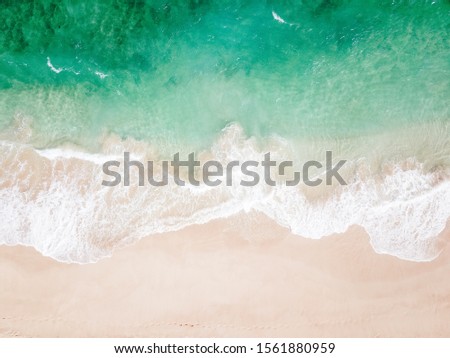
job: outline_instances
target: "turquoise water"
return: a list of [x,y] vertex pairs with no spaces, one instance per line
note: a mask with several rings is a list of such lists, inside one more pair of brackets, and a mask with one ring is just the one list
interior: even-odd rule
[[[39,0],[33,1],[1,1],[0,11],[0,223],[0,244],[33,246],[43,254],[65,262],[93,262],[112,254],[113,250],[152,235],[228,217],[262,214],[297,235],[315,239],[344,232],[354,225],[364,228],[375,251],[414,261],[432,260],[439,255],[443,241],[439,239],[450,217],[450,1],[355,0],[251,1],[212,0],[170,1],[124,1]],[[332,150],[334,159],[348,160],[343,173],[349,184],[314,188],[259,185],[249,188],[237,185],[212,187],[177,186],[171,181],[167,187],[103,187],[102,163],[113,158],[122,161],[124,151],[158,162],[179,150],[185,158],[192,149],[223,164],[232,160],[260,160],[268,150],[279,158],[301,164],[306,160],[323,160],[324,150]],[[259,233],[243,232],[246,241],[262,241]]]
[[335,0],[273,1],[62,1],[5,1],[0,7],[0,127],[7,128],[19,116],[29,118],[33,131],[32,142],[39,147],[52,147],[69,140],[95,150],[103,134],[110,133],[165,145],[208,146],[228,123],[239,123],[248,135],[263,137],[274,134],[289,138],[320,137],[347,137],[405,127],[418,123],[444,122],[449,120],[450,76],[450,3],[446,1],[342,1]]

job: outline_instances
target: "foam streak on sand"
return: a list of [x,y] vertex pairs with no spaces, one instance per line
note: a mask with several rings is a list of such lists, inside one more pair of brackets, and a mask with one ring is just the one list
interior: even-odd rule
[[[434,262],[418,264],[374,253],[368,244],[367,237],[360,228],[354,227],[343,235],[335,235],[326,240],[309,240],[293,235],[261,215],[240,215],[224,220],[217,220],[201,226],[194,226],[175,233],[167,233],[142,240],[135,245],[116,252],[112,258],[93,265],[66,265],[41,256],[29,247],[0,247],[0,267],[4,274],[0,294],[1,336],[13,337],[227,337],[450,337],[449,279],[450,253],[447,248]],[[267,238],[265,242],[255,245],[241,240],[249,235]]]
[[[450,214],[450,183],[446,167],[426,169],[423,163],[411,158],[383,164],[377,172],[374,158],[350,159],[346,175],[348,185],[318,188],[277,186],[271,188],[262,182],[255,187],[244,187],[237,185],[240,180],[233,180],[233,186],[206,187],[176,186],[171,179],[167,187],[138,186],[136,177],[132,178],[132,186],[102,187],[102,162],[115,157],[120,160],[124,150],[149,158],[149,148],[145,154],[142,143],[116,140],[100,154],[88,154],[73,150],[37,150],[26,144],[4,142],[0,144],[2,174],[0,178],[1,217],[0,236],[3,244],[33,246],[43,254],[65,262],[89,263],[110,255],[115,248],[129,244],[149,235],[178,230],[193,224],[202,224],[218,218],[224,218],[242,212],[260,212],[300,236],[316,239],[336,233],[343,233],[352,225],[361,225],[370,236],[371,244],[376,252],[390,254],[406,260],[421,261],[434,259],[440,253],[441,243],[436,238],[444,229]],[[259,157],[268,150],[280,159],[293,159],[292,144],[277,137],[263,145],[257,144],[253,138],[246,138],[238,126],[229,126],[208,152],[202,153],[203,158],[213,158],[225,163],[231,160],[248,160]]]

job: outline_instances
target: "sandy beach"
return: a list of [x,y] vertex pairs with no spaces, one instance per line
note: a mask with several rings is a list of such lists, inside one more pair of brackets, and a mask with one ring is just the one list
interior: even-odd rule
[[142,240],[136,244],[117,250],[112,256],[97,263],[84,265],[60,263],[43,256],[32,248],[0,246],[0,337],[302,337],[450,337],[450,281],[448,277],[450,270],[449,227],[441,234],[442,254],[434,261],[421,263],[404,261],[391,256],[376,254],[370,246],[368,237],[362,229],[353,226],[346,233],[319,240],[310,240],[291,235],[288,230],[277,226],[265,217],[240,216],[190,227],[178,232],[156,235]]
[[[450,121],[449,0],[413,1],[306,0],[302,1],[189,1],[36,0],[0,2],[0,306],[0,338],[31,337],[126,338],[130,337],[255,338],[263,344],[265,338],[450,337]],[[443,349],[433,343],[411,343],[403,341],[397,354],[388,342],[385,355],[364,345],[363,354],[383,356],[450,356],[450,339]],[[15,349],[22,339],[1,339],[0,356],[51,356],[52,346],[42,341],[42,352],[27,344],[30,354]],[[69,344],[59,356],[103,357],[114,352],[111,345],[104,351],[72,351]],[[277,354],[278,347],[252,353]],[[141,350],[123,349],[132,355]]]

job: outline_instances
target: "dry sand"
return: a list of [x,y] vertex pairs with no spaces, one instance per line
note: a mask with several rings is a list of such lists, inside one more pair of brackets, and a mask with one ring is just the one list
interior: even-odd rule
[[[43,256],[32,248],[0,246],[0,336],[39,337],[296,337],[304,336],[373,337],[450,337],[450,249],[446,247],[450,237],[450,226],[442,233],[443,251],[435,261],[426,263],[406,262],[391,256],[375,254],[364,231],[356,226],[343,234],[320,240],[310,240],[297,237],[267,219],[259,217],[251,219],[233,218],[190,227],[179,232],[157,235],[142,240],[136,244],[116,251],[113,256],[94,264],[83,265],[59,263]],[[248,242],[244,237],[257,238]]]

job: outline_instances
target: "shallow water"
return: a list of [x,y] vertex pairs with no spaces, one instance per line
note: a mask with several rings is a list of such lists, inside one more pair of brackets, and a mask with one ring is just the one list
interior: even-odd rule
[[[128,244],[153,233],[169,231],[246,211],[260,211],[297,234],[316,239],[360,224],[369,233],[374,250],[410,260],[431,260],[440,252],[436,239],[450,217],[450,106],[450,44],[449,27],[450,3],[446,1],[343,1],[336,0],[272,1],[66,1],[5,2],[0,7],[0,140],[1,163],[0,188],[0,236],[3,243],[32,245],[45,254],[62,261],[91,262],[110,254],[115,247]],[[100,185],[102,179],[101,162],[111,157],[121,157],[124,150],[157,161],[180,150],[186,157],[190,150],[221,161],[258,159],[269,150],[281,159],[299,161],[318,159],[327,150],[333,150],[336,159],[348,159],[346,171],[349,186],[318,189],[258,186],[254,188],[228,187],[105,188]]]
[[423,122],[447,121],[449,117],[450,73],[448,20],[450,9],[448,1],[211,1],[141,1],[123,2],[102,0],[94,3],[86,1],[42,1],[12,2],[1,7],[0,105],[0,122],[4,128],[19,114],[32,120],[35,143],[41,147],[52,146],[70,140],[94,150],[105,132],[113,132],[123,137],[157,141],[160,147],[175,145],[209,147],[221,129],[230,123],[239,123],[249,135],[264,137],[275,133],[289,138],[352,136]]

